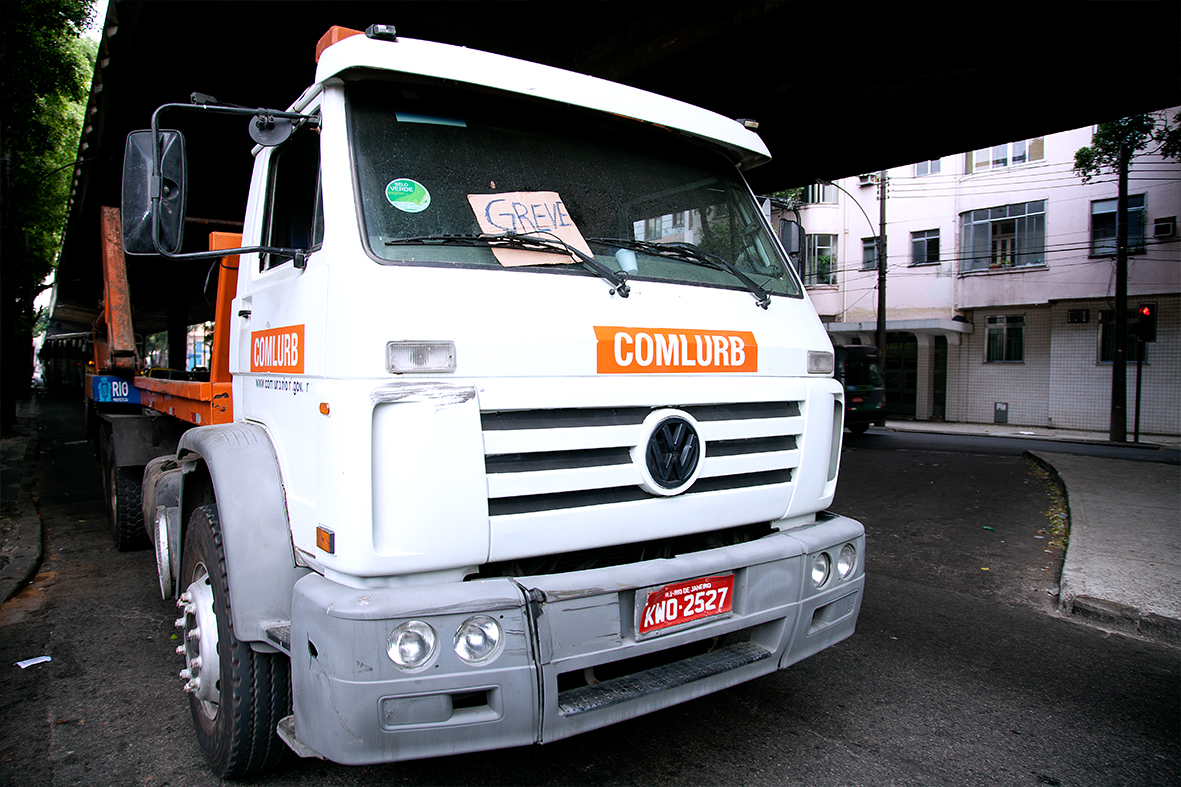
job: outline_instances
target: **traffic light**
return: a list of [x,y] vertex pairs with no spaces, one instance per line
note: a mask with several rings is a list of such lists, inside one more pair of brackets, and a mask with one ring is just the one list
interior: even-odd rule
[[1138,319],[1136,329],[1136,335],[1138,340],[1142,342],[1156,342],[1157,303],[1153,302],[1140,302],[1138,308]]

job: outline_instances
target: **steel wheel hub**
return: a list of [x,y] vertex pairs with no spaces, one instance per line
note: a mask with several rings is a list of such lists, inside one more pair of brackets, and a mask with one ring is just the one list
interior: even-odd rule
[[194,580],[180,596],[176,605],[185,613],[176,622],[177,627],[182,628],[184,633],[184,643],[177,648],[177,653],[185,657],[186,667],[178,674],[186,681],[184,689],[202,702],[203,711],[208,718],[214,719],[218,712],[220,672],[218,653],[218,630],[213,591],[205,564],[198,564],[194,571]]

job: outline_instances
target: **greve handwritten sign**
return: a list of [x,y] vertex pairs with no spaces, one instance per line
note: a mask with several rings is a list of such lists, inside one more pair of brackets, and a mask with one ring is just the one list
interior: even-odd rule
[[[564,204],[557,192],[539,191],[495,194],[469,194],[468,199],[482,231],[489,234],[512,232],[524,234],[536,233],[539,239],[556,237],[587,255],[592,256],[592,251],[568,213]],[[504,267],[545,264],[569,264],[578,260],[571,255],[558,252],[552,253],[493,247],[493,253]]]

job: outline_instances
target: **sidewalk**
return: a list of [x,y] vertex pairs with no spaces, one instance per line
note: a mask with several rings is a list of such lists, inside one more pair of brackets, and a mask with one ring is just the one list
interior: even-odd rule
[[[1108,443],[1106,434],[1002,425],[890,421],[885,430],[1024,438],[1034,441],[1028,454],[1049,470],[1066,492],[1072,527],[1060,585],[1061,611],[1083,616],[1103,626],[1181,645],[1181,467],[1175,464],[1078,456],[1045,449],[1045,441]],[[35,400],[18,405],[18,436],[0,440],[0,601],[6,601],[23,588],[38,570],[42,553],[42,530],[33,495],[38,459],[38,408]],[[1140,436],[1145,455],[1158,449],[1176,450],[1181,444],[1177,437]]]
[[[1045,442],[1112,444],[1105,433],[1075,431],[997,424],[964,424],[933,422],[888,421],[884,430],[1020,438],[1036,442],[1026,453],[1046,469],[1066,494],[1070,518],[1070,535],[1060,583],[1059,605],[1063,612],[1087,618],[1103,626],[1181,645],[1181,465],[1081,456],[1045,449]],[[1157,451],[1181,449],[1181,437],[1141,434],[1139,444],[1121,444],[1143,448],[1145,458]]]
[[34,501],[33,490],[36,480],[38,448],[36,400],[19,402],[17,408],[17,436],[0,439],[0,603],[7,601],[24,587],[34,576],[40,565],[42,554],[42,524]]
[[1110,443],[1107,432],[1072,430],[1003,424],[953,423],[937,421],[920,421],[888,420],[884,428],[888,431],[900,431],[1019,438],[1033,440],[1047,440],[1074,443],[1093,443],[1134,447],[1138,446],[1147,449],[1181,449],[1181,436],[1140,434],[1139,443],[1134,442],[1132,432],[1128,431],[1126,443]]

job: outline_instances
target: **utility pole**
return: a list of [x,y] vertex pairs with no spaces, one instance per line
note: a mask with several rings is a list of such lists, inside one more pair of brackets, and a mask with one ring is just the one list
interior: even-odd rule
[[1126,442],[1127,433],[1126,398],[1126,354],[1128,329],[1127,322],[1127,288],[1128,284],[1127,253],[1128,234],[1127,217],[1128,195],[1128,171],[1134,148],[1125,142],[1120,144],[1118,155],[1118,192],[1116,218],[1116,275],[1114,319],[1114,338],[1109,439],[1113,442]]
[[886,230],[886,203],[887,171],[882,169],[879,173],[879,232],[875,243],[876,249],[878,276],[878,297],[875,341],[884,372],[886,355],[886,267],[887,253]]

